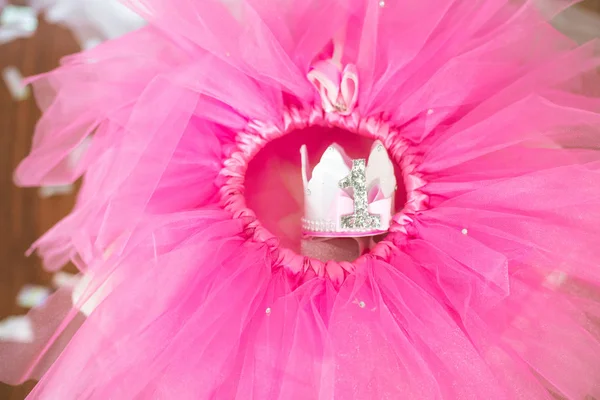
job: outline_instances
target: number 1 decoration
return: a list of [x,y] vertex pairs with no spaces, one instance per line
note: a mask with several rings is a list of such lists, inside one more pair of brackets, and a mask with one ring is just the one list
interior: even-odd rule
[[350,188],[354,188],[354,210],[353,214],[345,215],[341,217],[341,225],[342,229],[356,229],[360,230],[377,229],[381,226],[381,219],[380,215],[368,213],[368,204],[366,178],[366,159],[357,159],[352,161],[352,169],[349,175],[342,179],[339,183],[339,187],[343,189]]

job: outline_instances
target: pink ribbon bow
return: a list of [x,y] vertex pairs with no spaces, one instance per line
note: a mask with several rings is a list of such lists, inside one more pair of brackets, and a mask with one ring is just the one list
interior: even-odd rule
[[353,64],[348,64],[342,69],[341,64],[331,59],[315,62],[307,75],[308,80],[315,86],[320,95],[324,111],[329,112],[337,112],[342,115],[347,115],[351,114],[355,107],[357,102],[358,90],[358,75],[356,66]]

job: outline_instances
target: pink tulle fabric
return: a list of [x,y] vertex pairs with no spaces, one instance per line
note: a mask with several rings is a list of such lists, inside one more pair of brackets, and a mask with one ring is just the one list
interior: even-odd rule
[[[236,1],[131,0],[126,2],[150,22],[147,27],[68,59],[55,71],[32,79],[44,115],[38,125],[31,153],[16,170],[16,182],[26,186],[61,184],[84,178],[75,210],[34,245],[50,271],[73,261],[88,282],[77,297],[63,290],[30,315],[37,330],[33,344],[0,343],[0,379],[11,383],[40,378],[30,399],[343,399],[586,399],[600,396],[600,99],[590,93],[599,59],[595,42],[577,46],[545,22],[572,2],[552,1],[541,12],[534,1],[484,0],[252,0]],[[334,140],[359,157],[375,137],[381,138],[396,162],[399,187],[394,229],[354,261],[324,260],[303,254],[306,244],[299,235],[302,204],[299,146],[309,142],[313,160]],[[322,111],[322,99],[306,75],[343,37],[342,65],[355,65],[359,83],[355,108],[348,116]],[[82,313],[91,298],[96,300],[93,311]]]

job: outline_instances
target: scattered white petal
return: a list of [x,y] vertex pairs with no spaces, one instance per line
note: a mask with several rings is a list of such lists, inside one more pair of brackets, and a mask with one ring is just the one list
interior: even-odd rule
[[15,39],[29,37],[37,30],[38,22],[37,16],[35,11],[32,7],[9,5],[7,5],[0,10],[0,44],[6,43]]
[[53,1],[41,7],[40,12],[44,12],[46,19],[51,23],[63,25],[70,29],[82,49],[88,49],[98,40],[102,41],[119,37],[131,31],[141,27],[146,24],[142,18],[117,0],[81,0],[77,1]]
[[80,277],[78,275],[70,274],[62,271],[58,271],[60,272],[55,273],[52,279],[52,284],[57,288],[64,288],[62,287],[73,288],[79,281]]
[[82,47],[84,50],[89,50],[94,48],[98,46],[98,45],[102,43],[102,39],[94,37],[91,38],[83,40]]
[[0,321],[0,341],[7,341],[23,343],[32,343],[34,340],[34,335],[31,320],[26,316],[11,316]]
[[66,195],[71,194],[74,190],[74,185],[70,184],[65,185],[51,186],[46,186],[39,188],[39,196],[42,198],[46,198],[55,196],[60,195]]
[[35,285],[25,285],[20,291],[17,296],[17,303],[20,307],[29,308],[33,308],[42,305],[47,299],[51,295],[51,290],[47,287]]
[[5,83],[10,93],[12,98],[16,101],[20,101],[24,100],[28,98],[30,94],[30,89],[23,84],[23,77],[19,69],[14,66],[7,66],[2,72],[2,76]]

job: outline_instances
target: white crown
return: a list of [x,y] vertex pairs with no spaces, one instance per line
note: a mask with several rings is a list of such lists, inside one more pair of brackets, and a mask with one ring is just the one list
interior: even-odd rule
[[304,217],[302,223],[304,233],[311,236],[328,237],[353,236],[370,236],[385,233],[389,228],[394,209],[394,196],[396,188],[396,181],[393,164],[382,142],[376,141],[372,147],[367,162],[363,159],[350,159],[342,148],[335,143],[329,146],[312,172],[310,180],[307,175],[308,165],[308,158],[306,146],[301,147],[302,174],[304,187]]

